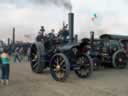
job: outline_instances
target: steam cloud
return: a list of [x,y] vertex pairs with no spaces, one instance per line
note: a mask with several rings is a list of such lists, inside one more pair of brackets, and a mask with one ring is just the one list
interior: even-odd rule
[[70,0],[33,0],[33,3],[38,4],[49,4],[50,3],[55,5],[59,7],[62,6],[67,9],[70,10],[72,10],[72,5]]
[[57,6],[58,7],[64,7],[66,9],[71,11],[72,9],[72,5],[70,0],[0,0],[0,4],[4,3],[11,4],[15,4],[17,6],[23,7],[29,4],[36,5],[41,5],[39,6],[46,4],[47,5],[52,4]]

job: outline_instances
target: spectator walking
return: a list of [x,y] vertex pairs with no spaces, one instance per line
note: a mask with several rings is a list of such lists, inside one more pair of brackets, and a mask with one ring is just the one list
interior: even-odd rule
[[15,50],[14,55],[14,63],[18,62],[17,61],[17,59],[20,63],[21,61],[19,52],[19,48],[18,46]]
[[31,48],[28,48],[27,51],[27,57],[28,59],[26,60],[30,61],[30,54]]
[[0,73],[2,73],[1,84],[3,84],[8,85],[9,77],[10,70],[10,66],[9,63],[10,65],[10,60],[9,55],[7,49],[4,49],[1,55],[0,54],[1,60],[2,67],[1,65],[2,72]]
[[22,47],[20,48],[19,49],[19,54],[20,60],[23,60],[24,58],[24,48]]
[[1,46],[0,49],[0,55],[3,51],[3,48]]

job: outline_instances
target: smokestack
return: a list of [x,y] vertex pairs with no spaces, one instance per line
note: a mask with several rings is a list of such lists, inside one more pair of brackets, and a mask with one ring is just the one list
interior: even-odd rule
[[70,43],[72,43],[74,38],[74,13],[70,12],[68,15],[69,23],[68,21],[69,27],[69,33],[70,39]]
[[13,29],[12,38],[12,42],[14,46],[15,44],[15,26]]
[[10,41],[11,41],[9,37],[8,39],[8,47],[10,45]]
[[78,35],[75,35],[75,39],[74,37],[76,43],[78,40]]
[[90,36],[90,40],[92,40],[90,42],[91,46],[91,50],[93,50],[94,37],[94,32],[92,30],[90,33],[91,38]]

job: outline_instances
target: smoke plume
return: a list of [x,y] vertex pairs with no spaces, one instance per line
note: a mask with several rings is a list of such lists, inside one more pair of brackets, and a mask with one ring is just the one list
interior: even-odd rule
[[72,10],[72,5],[70,0],[0,0],[0,4],[6,3],[7,4],[12,4],[17,6],[24,7],[28,6],[29,4],[36,5],[40,5],[41,6],[45,4],[46,5],[52,4],[58,7],[63,7],[68,10]]
[[38,5],[45,4],[53,4],[59,7],[63,6],[65,8],[68,10],[72,10],[72,5],[70,0],[33,0],[34,5],[35,4],[40,4]]

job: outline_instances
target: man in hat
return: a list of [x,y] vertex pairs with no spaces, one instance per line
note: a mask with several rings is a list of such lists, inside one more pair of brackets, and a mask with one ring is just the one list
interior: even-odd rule
[[38,33],[37,38],[36,36],[36,41],[41,41],[44,37],[44,33],[45,31],[44,26],[41,26],[41,28],[39,32]]
[[51,29],[51,31],[48,35],[48,36],[50,39],[54,39],[55,37],[55,30],[53,29]]

